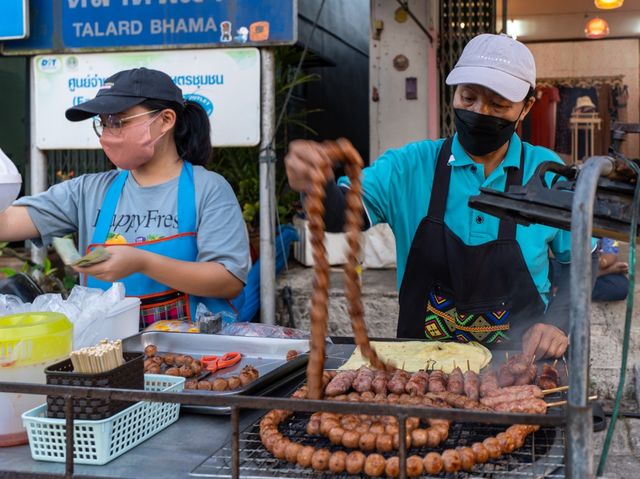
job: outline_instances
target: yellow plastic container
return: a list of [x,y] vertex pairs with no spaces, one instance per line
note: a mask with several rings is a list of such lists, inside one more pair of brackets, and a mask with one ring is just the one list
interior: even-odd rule
[[[62,313],[43,312],[41,313],[25,313],[0,317],[0,382],[23,382],[44,384],[46,380],[44,368],[68,357],[71,351],[73,325]],[[22,413],[46,401],[44,396],[0,393],[0,447],[27,443],[27,436],[21,420]]]

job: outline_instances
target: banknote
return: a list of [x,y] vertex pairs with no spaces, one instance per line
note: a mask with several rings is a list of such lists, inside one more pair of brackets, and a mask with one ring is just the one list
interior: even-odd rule
[[80,267],[84,267],[96,264],[106,260],[111,256],[103,246],[98,246],[85,256],[81,256],[77,249],[73,240],[69,238],[57,238],[53,238],[53,245],[61,259],[66,265]]

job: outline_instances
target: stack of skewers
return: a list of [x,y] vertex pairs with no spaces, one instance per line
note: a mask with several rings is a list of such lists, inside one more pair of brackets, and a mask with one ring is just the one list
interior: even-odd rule
[[124,360],[121,340],[118,340],[110,342],[106,339],[101,341],[98,345],[91,347],[86,347],[71,353],[70,358],[72,362],[74,372],[86,374],[95,374],[108,372],[124,364]]

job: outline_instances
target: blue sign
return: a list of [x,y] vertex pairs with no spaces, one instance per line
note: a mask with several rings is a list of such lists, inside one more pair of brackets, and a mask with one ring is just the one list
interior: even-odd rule
[[23,39],[29,35],[28,9],[27,0],[3,0],[1,9],[2,13],[0,16],[0,40]]
[[297,36],[297,5],[295,0],[31,0],[31,34],[30,39],[3,43],[2,51],[7,54],[54,52],[100,51],[128,49],[133,50],[169,48],[267,46],[295,43]]

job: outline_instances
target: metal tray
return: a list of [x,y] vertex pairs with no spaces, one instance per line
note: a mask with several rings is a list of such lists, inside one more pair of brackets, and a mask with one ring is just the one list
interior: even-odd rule
[[[206,355],[220,355],[234,350],[244,355],[238,364],[211,374],[206,379],[213,381],[217,377],[227,377],[240,374],[243,367],[250,364],[256,368],[260,374],[256,380],[240,388],[229,391],[193,391],[199,393],[209,393],[213,395],[257,394],[281,385],[297,375],[296,373],[305,366],[308,360],[309,341],[302,340],[216,335],[188,333],[163,332],[142,332],[123,340],[123,350],[129,352],[143,352],[146,346],[152,344],[156,345],[160,354],[169,353],[187,354],[197,358]],[[211,414],[228,414],[231,409],[227,407],[191,406],[186,405],[183,407],[190,411]],[[288,350],[296,350],[301,354],[289,361],[285,360]],[[185,390],[184,394],[190,394],[191,390]]]

